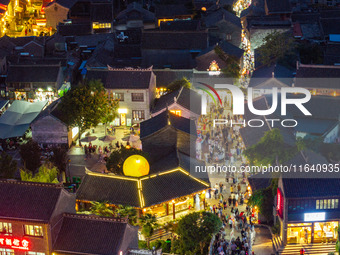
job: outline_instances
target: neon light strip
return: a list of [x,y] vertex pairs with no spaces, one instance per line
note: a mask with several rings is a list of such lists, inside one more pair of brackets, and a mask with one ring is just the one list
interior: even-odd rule
[[222,101],[219,95],[215,89],[209,85],[201,82],[198,82],[198,83],[203,85],[207,87],[212,91],[213,91],[219,100],[220,103],[222,107],[223,106]]

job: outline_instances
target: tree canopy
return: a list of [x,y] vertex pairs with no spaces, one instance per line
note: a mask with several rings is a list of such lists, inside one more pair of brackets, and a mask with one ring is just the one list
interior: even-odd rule
[[3,151],[2,151],[0,155],[0,177],[8,179],[16,177],[15,176],[15,174],[17,170],[17,163],[10,155]]
[[110,206],[107,202],[91,202],[90,212],[93,214],[100,216],[107,217],[113,217],[115,216],[114,212]]
[[189,80],[187,78],[183,77],[182,79],[174,81],[167,86],[168,93],[169,92],[175,91],[181,88],[182,87],[191,88],[191,84]]
[[179,222],[176,231],[179,237],[178,242],[176,253],[185,254],[207,254],[209,244],[213,235],[219,231],[222,226],[221,220],[216,215],[209,212],[203,212],[195,212],[187,215],[182,218]]
[[65,121],[70,127],[79,127],[79,136],[87,129],[97,126],[99,123],[103,122],[105,123],[113,119],[115,116],[118,104],[114,103],[109,98],[107,93],[102,83],[98,80],[91,80],[89,81],[85,80],[77,86],[73,88],[66,93],[62,99],[60,106],[61,110],[64,115]]
[[40,167],[37,173],[33,175],[33,173],[29,171],[24,170],[20,170],[21,180],[24,181],[32,182],[51,183],[59,183],[58,178],[58,169],[52,163],[48,162],[46,163],[45,163],[41,166]]
[[274,64],[278,61],[283,59],[286,55],[289,55],[293,53],[295,46],[293,37],[290,34],[286,33],[282,33],[275,31],[264,38],[265,43],[259,49],[258,61],[264,65],[268,66]]
[[118,150],[116,150],[111,153],[106,163],[107,170],[111,172],[119,175],[123,175],[123,166],[124,162],[129,156],[136,155],[140,155],[148,159],[148,154],[140,150],[133,148],[132,147],[128,149],[126,147],[122,147]]
[[285,143],[279,129],[275,128],[266,132],[264,136],[263,136],[258,143],[246,149],[244,153],[250,162],[250,164],[257,165],[276,165],[277,163],[281,164],[284,163],[293,157],[297,151],[296,146],[291,146]]
[[33,141],[34,140],[30,140],[26,143],[20,145],[19,152],[21,157],[25,168],[33,173],[35,172],[37,168],[41,165],[41,150],[37,142]]
[[226,75],[232,78],[239,78],[241,70],[240,69],[240,65],[236,57],[234,56],[228,55],[224,52],[220,46],[216,46],[214,49],[215,53],[219,56],[226,65],[226,68],[222,69],[222,72]]
[[153,234],[154,233],[154,229],[158,226],[157,221],[155,215],[150,214],[146,214],[142,216],[141,216],[139,220],[139,223],[142,228],[142,229],[141,233],[143,234],[147,241],[147,247],[150,247],[150,238]]

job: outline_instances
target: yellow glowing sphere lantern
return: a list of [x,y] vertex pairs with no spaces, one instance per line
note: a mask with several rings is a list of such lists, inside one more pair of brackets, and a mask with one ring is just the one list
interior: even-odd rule
[[123,167],[123,172],[125,176],[139,177],[144,176],[149,174],[149,171],[150,167],[148,162],[143,156],[139,155],[131,155],[133,156],[129,156],[124,162]]

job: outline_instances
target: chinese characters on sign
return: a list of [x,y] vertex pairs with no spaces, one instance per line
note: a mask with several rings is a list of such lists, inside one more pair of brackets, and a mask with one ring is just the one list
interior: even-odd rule
[[283,217],[283,211],[284,203],[284,199],[282,195],[282,193],[280,189],[278,189],[277,192],[277,202],[276,207],[277,213],[282,220]]
[[17,238],[5,236],[0,236],[0,247],[16,249],[25,250],[29,250],[29,244],[30,244],[28,240],[24,239]]

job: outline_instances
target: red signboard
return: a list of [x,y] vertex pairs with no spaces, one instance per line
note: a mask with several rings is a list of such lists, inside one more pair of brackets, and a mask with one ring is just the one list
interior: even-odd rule
[[277,192],[277,198],[276,209],[277,213],[282,220],[283,217],[284,202],[284,198],[280,189],[278,187]]
[[29,250],[30,242],[26,239],[17,238],[13,237],[5,236],[0,236],[0,247],[5,248],[9,248],[23,250]]

